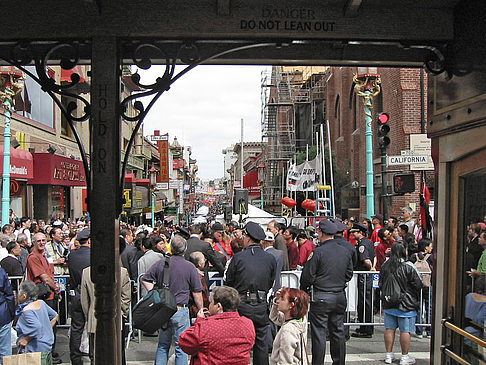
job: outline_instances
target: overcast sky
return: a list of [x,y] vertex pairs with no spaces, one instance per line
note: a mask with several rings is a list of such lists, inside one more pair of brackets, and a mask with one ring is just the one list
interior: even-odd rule
[[[198,176],[205,180],[223,177],[223,160],[222,149],[240,142],[241,129],[240,120],[244,118],[244,142],[261,141],[261,71],[267,68],[260,66],[208,66],[197,67],[183,76],[173,84],[170,90],[162,95],[147,116],[144,123],[144,135],[152,135],[154,130],[158,129],[162,134],[169,133],[169,140],[171,144],[176,135],[180,144],[192,146],[192,158],[196,158],[199,169]],[[146,71],[140,71],[143,83],[153,82],[156,77],[163,74],[163,69],[158,66]]]

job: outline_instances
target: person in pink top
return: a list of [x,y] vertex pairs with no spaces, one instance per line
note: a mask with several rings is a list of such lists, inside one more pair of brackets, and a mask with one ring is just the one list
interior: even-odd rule
[[236,289],[226,286],[219,286],[214,289],[208,309],[203,307],[198,313],[194,325],[185,330],[179,338],[179,347],[185,352],[191,356],[191,365],[216,364],[248,365],[250,361],[250,352],[255,342],[255,329],[252,321],[244,316],[240,316],[237,310],[240,302],[240,297]]
[[312,241],[310,241],[305,233],[300,233],[297,237],[297,242],[299,246],[298,266],[303,266],[316,246]]

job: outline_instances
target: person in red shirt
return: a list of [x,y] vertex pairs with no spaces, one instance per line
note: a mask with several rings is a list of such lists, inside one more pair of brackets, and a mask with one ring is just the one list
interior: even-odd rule
[[214,289],[208,309],[203,307],[198,313],[194,325],[185,330],[179,338],[179,347],[191,357],[190,365],[215,364],[249,365],[250,361],[250,351],[255,342],[255,329],[252,321],[244,316],[240,316],[237,310],[240,302],[240,297],[236,289],[226,286],[219,286]]
[[379,230],[378,235],[381,241],[379,245],[375,247],[375,254],[376,254],[375,258],[376,262],[374,266],[376,271],[380,271],[383,264],[391,252],[391,247],[394,241],[392,237],[392,232],[394,227],[386,227],[388,228],[383,228]]
[[310,241],[305,233],[299,233],[297,237],[297,240],[299,247],[298,266],[303,266],[316,246],[312,241]]
[[299,249],[295,241],[296,238],[299,232],[297,228],[290,225],[283,233],[283,237],[286,241],[289,261],[289,270],[296,270],[298,265],[299,257]]
[[343,237],[348,241],[351,243],[356,247],[357,242],[353,234],[350,233],[351,228],[352,230],[353,225],[355,222],[354,217],[350,217],[346,222],[343,222],[346,224],[347,228],[343,233]]
[[[58,296],[60,292],[59,284],[54,281],[54,265],[48,262],[46,255],[46,249],[47,239],[44,233],[39,232],[34,235],[33,240],[33,249],[27,259],[27,280],[33,281],[36,284],[43,282],[48,285],[51,290],[49,297],[43,301],[56,312],[59,312],[58,305]],[[52,347],[53,363],[57,364],[62,362],[58,354],[55,350],[57,328],[54,325],[53,329],[54,333],[54,343]]]
[[371,221],[374,228],[371,236],[371,240],[374,245],[375,248],[382,242],[378,235],[378,233],[383,227],[383,216],[379,214],[375,214],[377,215],[372,216],[372,221]]
[[227,261],[234,255],[231,245],[231,239],[224,240],[224,228],[222,224],[217,221],[212,227],[213,237],[214,235],[215,241],[214,250],[221,253],[225,256]]

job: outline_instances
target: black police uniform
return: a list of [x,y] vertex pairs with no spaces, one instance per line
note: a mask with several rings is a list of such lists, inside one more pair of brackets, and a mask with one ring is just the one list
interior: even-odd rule
[[[372,276],[369,274],[358,275],[358,302],[357,306],[358,314],[358,321],[361,323],[372,323],[373,316],[372,305]],[[364,237],[357,243],[356,247],[358,258],[358,262],[355,268],[356,271],[371,271],[365,264],[364,261],[369,259],[373,264],[375,256],[375,252],[373,243],[368,238]],[[367,337],[373,334],[374,326],[362,326],[357,330],[357,334],[353,334],[354,337],[365,336]]]
[[[70,313],[71,315],[71,331],[69,344],[70,348],[70,353],[71,363],[74,365],[83,364],[82,356],[83,356],[79,349],[81,342],[81,338],[85,323],[85,319],[80,300],[81,294],[80,288],[81,282],[82,272],[86,267],[90,266],[90,250],[89,246],[81,246],[81,247],[71,252],[68,259],[68,265],[70,276],[69,290],[71,301]],[[89,234],[87,238],[82,238],[83,243],[88,239]],[[85,236],[90,233],[84,232],[83,235]]]
[[[264,251],[260,244],[254,243],[249,246],[242,251],[233,256],[229,265],[226,275],[226,285],[230,286],[236,289],[240,295],[241,301],[238,310],[240,314],[245,316],[252,320],[255,326],[256,336],[255,344],[253,348],[253,364],[257,365],[269,363],[268,354],[268,344],[266,340],[269,324],[267,294],[273,286],[276,272],[276,262],[274,257],[270,254]],[[249,222],[246,229],[251,238],[253,237],[255,226],[251,225],[248,228]],[[258,226],[259,230],[256,239],[257,241],[260,233],[265,235],[263,230]]]
[[345,293],[346,284],[353,277],[353,265],[350,253],[338,240],[330,239],[317,246],[304,265],[300,281],[300,289],[310,292],[311,300],[309,318],[311,327],[312,345],[312,365],[324,364],[327,331],[329,332],[330,346],[330,352],[334,364],[345,364],[346,344],[344,322],[347,301]]

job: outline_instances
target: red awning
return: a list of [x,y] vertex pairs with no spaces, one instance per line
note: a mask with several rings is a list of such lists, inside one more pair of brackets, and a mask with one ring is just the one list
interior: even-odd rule
[[34,153],[34,165],[35,177],[30,182],[30,184],[44,184],[51,185],[74,186],[86,186],[86,177],[82,161],[48,153]]
[[[19,149],[10,148],[10,177],[17,179],[33,179],[34,175],[33,157],[31,153],[27,151]],[[3,158],[4,146],[0,144],[0,173],[3,172]]]

